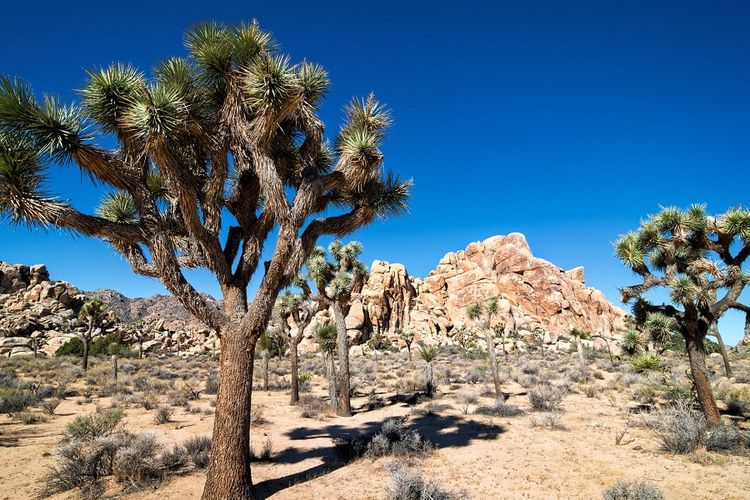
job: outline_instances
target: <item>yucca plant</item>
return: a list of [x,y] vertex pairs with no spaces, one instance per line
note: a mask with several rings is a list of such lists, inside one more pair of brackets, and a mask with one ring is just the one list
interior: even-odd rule
[[[704,341],[712,325],[730,308],[744,311],[750,324],[750,307],[740,302],[740,296],[750,280],[750,274],[743,269],[750,254],[750,211],[745,208],[733,208],[721,215],[709,216],[703,205],[693,205],[685,211],[670,206],[643,221],[640,228],[621,237],[614,246],[617,256],[641,279],[641,283],[621,289],[623,302],[632,302],[635,320],[646,327],[653,337],[664,339],[673,332],[679,332],[685,340],[697,399],[708,422],[713,425],[719,423],[719,413],[709,379]],[[655,304],[646,297],[647,292],[661,288],[669,292],[671,304]]]
[[[357,259],[362,251],[362,244],[356,241],[345,244],[335,239],[328,246],[329,259],[321,246],[314,249],[306,262],[307,276],[299,275],[295,284],[302,289],[304,295],[311,298],[320,305],[332,308],[334,323],[337,332],[338,376],[337,383],[338,395],[337,415],[342,416],[351,416],[349,357],[349,341],[345,319],[351,309],[352,301],[352,294],[361,290],[368,268]],[[309,281],[315,285],[315,292],[310,288]]]
[[[249,433],[252,386],[249,382],[256,343],[265,330],[279,292],[291,283],[323,235],[345,236],[376,219],[405,212],[411,183],[383,171],[382,143],[390,121],[389,113],[373,96],[353,100],[345,110],[344,122],[331,142],[327,141],[318,108],[330,85],[324,68],[308,62],[295,63],[281,53],[270,35],[255,22],[232,27],[216,23],[203,23],[186,33],[187,57],[166,59],[149,75],[123,63],[91,70],[80,94],[81,104],[64,105],[51,96],[38,100],[28,85],[18,79],[0,78],[0,213],[17,223],[58,228],[107,241],[141,275],[157,278],[194,316],[216,330],[221,340],[221,386],[218,394],[211,456],[203,498],[252,498]],[[46,168],[62,163],[74,165],[113,193],[105,197],[96,215],[84,214],[63,199],[49,195],[45,183]],[[183,269],[204,267],[215,276],[223,293],[222,309],[216,308],[191,285]],[[247,289],[264,249],[269,253],[254,299],[248,301]],[[110,150],[98,146],[112,138],[118,143]],[[263,244],[273,235],[274,248]]]
[[630,358],[630,364],[634,371],[638,372],[651,371],[660,371],[663,367],[663,362],[661,356],[652,352],[639,352]]
[[[499,309],[498,297],[493,297],[484,302],[476,302],[467,306],[466,311],[467,317],[481,330],[485,337],[493,380],[496,398],[496,402],[504,403],[505,399],[501,387],[501,382],[497,365],[493,331],[491,323],[493,319],[497,316]],[[497,325],[497,331],[501,339],[502,346],[506,361],[508,362],[507,352],[505,346],[505,324]]]
[[628,354],[633,355],[640,351],[642,347],[642,339],[640,334],[636,330],[630,329],[623,336],[620,343],[621,348]]
[[316,329],[316,339],[318,343],[319,349],[323,352],[326,364],[326,370],[328,378],[329,394],[330,404],[333,411],[337,410],[337,381],[335,365],[335,355],[337,348],[337,333],[335,325],[319,325]]
[[418,345],[418,352],[421,359],[426,362],[426,382],[425,391],[428,397],[434,395],[436,388],[433,372],[433,362],[438,356],[441,350],[440,345],[426,345],[422,343]]

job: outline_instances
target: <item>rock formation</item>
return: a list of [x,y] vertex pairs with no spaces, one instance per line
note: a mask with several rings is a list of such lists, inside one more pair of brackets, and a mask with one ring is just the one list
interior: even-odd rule
[[[372,332],[384,333],[396,344],[399,330],[412,329],[418,341],[452,343],[456,333],[469,329],[465,312],[467,304],[499,296],[500,312],[495,322],[505,324],[507,330],[518,330],[522,336],[540,328],[545,331],[544,341],[552,347],[567,348],[569,332],[574,327],[586,330],[606,339],[617,339],[624,328],[624,312],[610,303],[600,291],[586,287],[583,268],[579,267],[566,271],[545,260],[533,256],[524,236],[518,232],[504,236],[496,236],[468,245],[465,250],[447,253],[425,279],[411,277],[404,265],[376,260],[362,289],[353,294],[353,304],[345,321],[356,353]],[[87,294],[64,282],[51,282],[45,266],[16,266],[0,263],[0,355],[30,354],[30,335],[42,331],[52,340],[46,350],[51,353],[73,334],[62,331],[73,323],[78,310],[88,296],[97,296],[105,300],[119,321],[123,336],[127,333],[126,324],[137,322],[151,334],[145,347],[189,353],[219,350],[218,336],[192,317],[175,298],[159,295],[147,298],[130,299],[113,290],[99,290]],[[315,350],[314,331],[316,325],[331,322],[332,314],[324,309],[307,328],[300,348],[302,352]],[[220,302],[211,300],[217,308]]]
[[395,340],[394,332],[399,329],[412,329],[420,340],[449,341],[455,334],[468,328],[465,310],[468,304],[499,296],[500,312],[494,323],[505,323],[507,330],[533,331],[539,327],[546,332],[545,341],[551,345],[568,338],[571,327],[583,329],[608,339],[616,339],[624,328],[625,313],[610,303],[601,292],[585,285],[583,267],[566,271],[545,260],[533,256],[524,236],[518,232],[504,236],[496,236],[468,245],[465,250],[446,254],[424,280],[411,277],[403,265],[377,261],[372,264],[369,277],[357,299],[364,304],[370,324],[356,326],[389,334]]

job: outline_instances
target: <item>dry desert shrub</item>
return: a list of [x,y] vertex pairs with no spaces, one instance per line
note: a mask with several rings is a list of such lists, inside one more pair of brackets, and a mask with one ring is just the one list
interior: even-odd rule
[[664,500],[664,495],[656,487],[644,481],[640,481],[636,480],[630,481],[621,480],[606,489],[603,493],[603,500]]
[[[436,482],[429,479],[425,479],[419,472],[410,472],[402,462],[391,462],[385,466],[390,475],[391,483],[386,487],[385,496],[385,500],[451,500],[458,499],[459,497],[444,489]],[[467,498],[467,496],[461,494],[461,498]]]
[[531,405],[533,411],[558,411],[560,408],[563,396],[562,390],[545,383],[541,383],[529,388],[528,395]]

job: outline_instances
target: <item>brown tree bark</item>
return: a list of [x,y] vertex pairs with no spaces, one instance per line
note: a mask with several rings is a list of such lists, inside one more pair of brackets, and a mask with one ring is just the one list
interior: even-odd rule
[[269,376],[269,354],[267,350],[264,350],[262,355],[263,369],[263,390],[268,392]]
[[290,405],[296,405],[299,403],[299,385],[298,362],[298,343],[297,336],[290,336],[290,350],[291,372],[291,388]]
[[689,358],[689,362],[698,401],[702,411],[708,423],[712,425],[720,423],[720,418],[719,413],[712,389],[706,364],[706,353],[703,344],[704,335],[697,333],[686,336],[686,346]]
[[[496,398],[496,402],[504,402],[505,398],[502,392],[500,379],[497,365],[494,341],[491,329],[485,329],[485,339],[488,351]],[[503,348],[505,351],[504,342],[503,344]],[[507,361],[507,352],[506,354],[506,363]]]
[[246,334],[235,325],[230,324],[223,332],[220,371],[221,381],[217,399],[210,464],[203,493],[203,500],[253,499],[250,463],[250,415],[254,350]]
[[327,368],[329,384],[329,396],[331,408],[335,412],[337,408],[337,393],[338,391],[337,386],[335,365],[335,361],[332,353],[327,354]]
[[717,322],[716,324],[715,322],[712,328],[712,333],[718,341],[720,347],[720,351],[723,361],[727,378],[732,378],[733,374],[729,360],[727,348],[719,331]]
[[435,386],[433,372],[432,362],[428,362],[426,365],[426,396],[432,396],[435,392],[436,387]]
[[341,303],[335,299],[332,304],[334,312],[334,316],[337,332],[337,343],[339,367],[337,376],[338,378],[338,395],[337,414],[340,416],[351,416],[350,385],[349,360],[349,346],[344,313]]

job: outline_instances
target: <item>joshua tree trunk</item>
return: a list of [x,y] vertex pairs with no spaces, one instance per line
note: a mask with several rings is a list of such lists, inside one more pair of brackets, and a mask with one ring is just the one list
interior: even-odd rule
[[139,343],[139,359],[142,359],[143,357],[143,340],[140,340]]
[[118,365],[117,356],[112,354],[111,358],[112,372],[115,384],[117,384],[118,378]]
[[211,456],[211,460],[203,493],[202,500],[220,500],[235,499],[244,500],[253,498],[250,465],[250,418],[254,349],[245,333],[239,330],[238,326],[230,324],[223,332],[222,341],[220,373],[221,379],[217,400]]
[[336,378],[335,361],[332,353],[330,353],[326,356],[327,366],[329,387],[328,388],[329,392],[329,396],[331,408],[335,411],[337,408],[337,387]]
[[426,392],[427,396],[432,396],[435,391],[435,386],[433,374],[433,370],[432,363],[428,362],[426,366]]
[[290,349],[291,371],[291,390],[290,405],[296,405],[299,403],[299,385],[298,362],[298,340],[296,335],[290,337]]
[[86,334],[82,336],[83,350],[83,358],[82,363],[84,371],[87,371],[88,367],[89,350],[89,346],[91,338],[91,334],[93,330],[93,326],[90,326]]
[[732,378],[733,374],[729,360],[727,349],[722,337],[719,331],[718,327],[718,323],[714,323],[712,329],[712,333],[718,341],[720,348],[720,350],[724,365],[727,378]]
[[411,363],[412,359],[412,354],[411,347],[411,343],[408,343],[407,345],[408,359]]
[[703,342],[704,336],[697,332],[695,334],[686,336],[686,346],[689,358],[690,367],[695,387],[697,398],[702,411],[708,423],[713,425],[720,423],[720,416],[711,386],[706,365],[706,354]]
[[[501,343],[502,349],[504,356],[506,365],[508,364],[509,360],[509,358],[505,343],[505,333],[503,332],[501,336]],[[495,358],[494,349],[494,342],[493,345],[492,352],[493,350],[492,358]],[[490,340],[492,339],[491,334],[488,334]]]
[[[485,338],[489,355],[492,374],[496,398],[496,402],[504,402],[504,397],[501,388],[501,383],[496,360],[496,356],[493,337],[490,329],[485,329]],[[504,341],[503,343],[503,350],[505,351]],[[507,361],[507,351],[506,353],[506,363]]]
[[263,350],[262,358],[263,366],[263,390],[268,392],[269,376],[269,354],[267,350]]
[[337,414],[340,416],[351,416],[350,386],[349,359],[349,352],[348,337],[346,328],[344,311],[339,301],[336,300],[332,302],[337,333],[337,343],[339,366],[337,390],[338,388],[338,397]]
[[579,336],[576,341],[577,350],[581,366],[584,370],[586,367],[586,362],[583,347],[582,339]]

